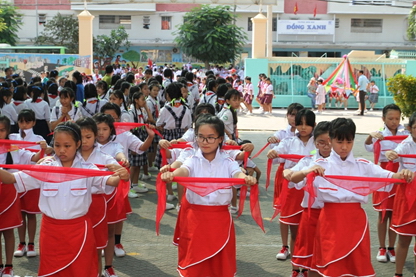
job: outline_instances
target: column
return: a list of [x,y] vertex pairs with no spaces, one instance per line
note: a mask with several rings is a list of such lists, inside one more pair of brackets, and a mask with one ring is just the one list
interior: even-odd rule
[[272,34],[273,26],[273,12],[272,5],[267,5],[267,47],[266,45],[267,51],[267,58],[271,58],[273,55],[273,32]]
[[93,21],[94,17],[95,16],[91,15],[86,9],[78,15],[79,29],[79,55],[84,56],[90,56],[90,66],[91,74],[93,71]]
[[266,56],[266,31],[267,19],[263,14],[259,13],[258,15],[251,19],[253,23],[252,34],[252,58],[265,58]]

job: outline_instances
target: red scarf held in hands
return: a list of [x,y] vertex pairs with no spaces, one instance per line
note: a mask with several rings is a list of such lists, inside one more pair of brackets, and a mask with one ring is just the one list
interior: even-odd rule
[[44,155],[45,151],[44,149],[39,150],[27,148],[28,147],[34,146],[38,146],[40,145],[36,142],[25,141],[15,140],[1,139],[0,142],[0,154],[3,154],[8,152],[15,151],[20,149],[24,149],[33,152],[37,152],[41,151],[41,157],[45,156]]
[[[189,144],[189,142],[179,142],[175,144],[173,144],[167,149],[180,149],[193,148],[192,145]],[[166,149],[160,148],[160,152],[162,159],[162,166],[167,165],[167,158]],[[241,150],[241,146],[228,145],[224,145],[220,148],[223,150]],[[246,168],[248,159],[250,153],[248,152],[244,152],[244,168]]]
[[[244,186],[246,180],[238,178],[224,178],[178,177],[174,177],[172,182],[176,182],[181,185],[203,197],[217,190],[227,188],[234,185],[243,185],[240,190],[239,217],[244,209],[244,203],[248,187]],[[156,232],[159,236],[160,222],[165,212],[166,202],[166,183],[162,181],[161,176],[159,172],[156,183],[156,188],[158,196],[158,201],[156,215]],[[263,222],[260,207],[258,200],[258,185],[251,186],[250,200],[250,204],[252,216],[255,221],[264,232]]]
[[[357,194],[364,196],[366,196],[390,184],[395,183],[406,185],[406,196],[408,201],[408,207],[411,207],[416,199],[416,179],[409,183],[402,179],[384,178],[371,177],[353,176],[331,175],[326,175],[321,178],[323,178],[332,184]],[[312,205],[316,196],[315,187],[314,189],[313,183],[315,179],[318,175],[312,172],[307,175],[306,185],[303,189],[309,193],[308,206],[309,212]]]
[[[373,147],[374,157],[374,163],[377,164],[378,164],[381,151],[381,144],[380,146],[381,140],[376,140],[374,143]],[[399,143],[408,137],[407,135],[403,135],[401,136],[387,136],[382,140],[387,140]]]
[[[149,124],[140,123],[124,122],[115,122],[114,125],[116,130],[116,134],[118,135],[127,131],[129,131],[135,128],[139,128],[143,126],[145,126],[149,127]],[[156,129],[152,129],[156,135],[158,135],[162,140],[163,138],[163,137],[161,133],[157,130]]]

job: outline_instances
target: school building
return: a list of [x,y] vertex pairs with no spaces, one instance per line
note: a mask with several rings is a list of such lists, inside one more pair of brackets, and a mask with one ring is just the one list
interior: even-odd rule
[[[409,41],[406,36],[407,18],[412,5],[412,1],[402,0],[340,0],[336,1],[300,0],[240,0],[236,2],[248,4],[231,5],[231,11],[238,15],[236,24],[246,30],[248,39],[241,59],[251,57],[252,19],[261,10],[267,16],[267,6],[259,3],[275,3],[269,11],[272,16],[272,29],[271,36],[273,56],[294,57],[341,57],[353,50],[374,50],[378,54],[389,54],[391,50],[414,51],[414,43]],[[132,45],[131,49],[144,54],[142,57],[150,58],[156,62],[188,62],[191,58],[185,56],[174,44],[174,33],[177,25],[181,24],[185,12],[198,5],[198,1],[185,0],[175,1],[148,1],[153,3],[142,4],[135,1],[94,0],[86,2],[88,11],[95,17],[93,21],[93,35],[109,34],[111,30],[121,25],[126,28]],[[31,40],[44,30],[44,24],[59,12],[65,15],[77,15],[84,10],[84,2],[65,0],[9,0],[20,8],[23,15],[22,21],[23,25],[18,34],[22,45],[31,44]],[[186,2],[192,4],[172,4],[173,2],[182,3]],[[215,0],[215,3],[227,2]]]

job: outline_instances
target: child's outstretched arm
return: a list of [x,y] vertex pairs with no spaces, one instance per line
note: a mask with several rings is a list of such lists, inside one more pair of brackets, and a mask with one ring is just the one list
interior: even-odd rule
[[155,134],[153,130],[151,130],[155,128],[150,128],[146,126],[145,127],[148,134],[148,136],[141,146],[140,146],[139,150],[144,151],[145,151],[152,145],[154,136]]
[[41,157],[41,153],[45,154],[46,148],[47,150],[47,145],[45,141],[39,141],[41,142],[36,142],[40,145],[41,149],[41,150],[36,153],[36,154],[32,156],[31,161],[34,162],[38,162],[42,157],[43,159],[43,154]]
[[400,170],[402,171],[393,174],[392,177],[392,178],[399,179],[404,179],[408,182],[411,182],[413,180],[414,176],[414,172],[410,171],[412,170],[405,169]]
[[189,172],[187,168],[182,167],[177,169],[173,172],[166,172],[162,173],[161,178],[164,182],[169,183],[171,183],[172,182],[174,177],[187,177],[189,176]]
[[237,173],[232,177],[235,178],[240,178],[245,180],[245,184],[248,186],[254,185],[258,183],[257,182],[256,178],[255,178],[251,176],[249,176],[241,172]]
[[16,179],[14,175],[6,171],[7,170],[0,169],[0,175],[1,183],[6,184],[11,184],[16,183]]
[[127,170],[123,167],[121,167],[114,172],[114,174],[107,179],[106,185],[116,187],[119,185],[120,180],[128,181],[130,179],[130,175]]
[[374,139],[383,140],[384,138],[384,136],[379,132],[371,132],[365,141],[366,146],[367,145],[369,145],[373,144],[373,137]]
[[311,167],[310,168],[298,171],[292,173],[290,181],[294,183],[298,183],[302,181],[309,173],[314,172],[320,176],[324,176],[324,171],[326,170],[322,167],[318,165],[315,165]]

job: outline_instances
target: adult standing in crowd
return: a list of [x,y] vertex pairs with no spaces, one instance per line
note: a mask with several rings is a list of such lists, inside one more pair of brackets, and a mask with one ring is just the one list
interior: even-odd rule
[[359,93],[360,107],[360,111],[359,115],[363,116],[364,115],[365,107],[365,98],[367,89],[369,82],[369,81],[365,75],[363,70],[360,70],[358,74],[358,87]]
[[310,80],[310,81],[307,86],[308,92],[308,97],[311,98],[311,108],[314,109],[315,109],[316,101],[316,91],[317,87],[316,80],[313,76]]

